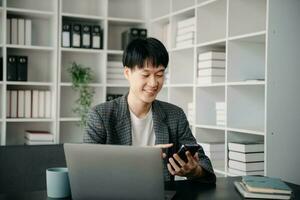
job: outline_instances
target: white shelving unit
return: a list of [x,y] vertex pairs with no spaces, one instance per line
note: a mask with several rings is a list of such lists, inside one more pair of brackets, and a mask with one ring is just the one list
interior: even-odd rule
[[[286,37],[291,36],[295,41],[299,32],[299,13],[295,14],[300,7],[298,2],[292,0],[287,2],[288,6],[279,1],[261,0],[198,0],[182,1],[178,0],[160,1],[156,0],[149,3],[151,8],[149,21],[150,35],[164,41],[170,41],[168,48],[170,57],[169,72],[169,83],[164,87],[160,98],[175,104],[183,108],[185,112],[189,102],[193,102],[195,110],[194,119],[191,127],[194,134],[199,142],[207,141],[212,142],[224,142],[225,146],[224,168],[215,170],[219,176],[229,175],[227,167],[227,143],[243,141],[263,141],[265,145],[265,175],[282,176],[275,174],[269,161],[275,162],[276,153],[268,149],[276,149],[269,141],[274,135],[271,131],[275,131],[269,122],[284,124],[280,119],[269,114],[273,112],[268,107],[277,110],[273,97],[277,96],[282,92],[275,90],[275,85],[281,85],[289,91],[289,87],[293,88],[294,84],[299,84],[299,80],[293,79],[293,84],[286,84],[287,78],[273,80],[274,73],[278,77],[280,73],[285,74],[285,69],[273,69],[274,61],[282,56],[286,61],[289,57],[289,74],[299,73],[299,69],[291,67],[297,63],[297,56],[292,58],[289,54],[299,52],[299,46],[292,49],[296,52],[291,52],[287,44],[275,40],[284,41]],[[202,85],[197,84],[197,63],[199,54],[213,50],[226,52],[225,82]],[[176,42],[177,22],[191,17],[196,17],[196,37],[193,45],[179,48],[175,47]],[[215,102],[225,102],[226,122],[225,126],[217,126]],[[279,10],[284,7],[285,19],[281,20],[275,12]],[[277,46],[278,50],[275,50],[273,45],[279,43],[285,47],[283,55],[278,52],[281,47]],[[285,31],[285,26],[298,31],[290,34]],[[290,130],[297,132],[300,126],[295,123]],[[164,33],[166,24],[171,25],[170,32]],[[299,113],[292,112],[291,116],[299,120]],[[283,115],[291,115],[286,111],[280,109]],[[295,181],[294,175],[289,175],[289,180]],[[288,106],[300,108],[293,100],[294,104]],[[290,15],[287,8],[294,10]],[[285,32],[278,36],[276,31]],[[176,87],[184,84],[186,87]],[[293,98],[300,99],[299,95]],[[289,135],[295,136],[291,131]],[[272,87],[272,91],[267,89]],[[280,138],[285,133],[281,133]]]
[[[107,81],[107,61],[121,61],[123,52],[121,48],[121,32],[130,27],[148,27],[148,35],[164,40],[164,27],[170,23],[169,41],[165,43],[169,52],[170,58],[168,70],[169,77],[157,98],[181,106],[187,115],[189,103],[193,103],[195,113],[191,128],[198,141],[225,142],[224,168],[216,169],[217,174],[224,176],[230,175],[227,168],[227,143],[234,141],[265,141],[265,175],[273,175],[277,173],[288,181],[299,183],[300,177],[294,175],[298,171],[292,166],[287,170],[273,170],[272,165],[284,166],[277,160],[285,160],[281,163],[289,163],[289,154],[295,150],[288,142],[292,143],[300,140],[294,133],[299,130],[299,96],[297,92],[299,68],[290,66],[298,66],[299,38],[299,2],[292,0],[283,3],[278,0],[154,0],[0,0],[0,54],[3,58],[3,81],[0,81],[0,128],[0,145],[24,144],[23,131],[31,128],[48,130],[55,134],[55,143],[74,142],[81,142],[83,130],[76,125],[80,120],[72,111],[76,95],[71,86],[71,81],[67,71],[68,65],[74,61],[89,67],[94,71],[94,79],[91,85],[95,90],[93,105],[106,101],[106,95],[110,93],[123,94],[128,91],[128,84]],[[52,93],[52,114],[50,119],[16,119],[6,118],[6,89],[50,89]],[[103,49],[61,48],[61,29],[63,20],[67,20],[100,25],[103,30]],[[220,50],[226,52],[226,70],[225,82],[202,85],[197,84],[197,70],[198,54],[212,50]],[[6,40],[6,18],[13,15],[32,19],[32,46],[9,45]],[[12,82],[6,80],[6,57],[11,54],[18,55],[27,55],[29,59],[28,72],[28,82]],[[190,17],[196,17],[194,44],[184,47],[176,47],[177,22]],[[216,126],[215,103],[219,101],[224,101],[226,106],[226,126]],[[278,153],[276,145],[286,141],[286,151]],[[298,160],[293,166],[299,166]]]

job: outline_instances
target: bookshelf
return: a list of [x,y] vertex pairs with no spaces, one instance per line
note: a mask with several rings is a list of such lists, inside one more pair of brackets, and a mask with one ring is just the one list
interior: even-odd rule
[[[299,95],[294,95],[300,80],[296,76],[299,72],[299,68],[289,66],[296,66],[300,43],[296,38],[300,31],[298,23],[299,13],[299,2],[292,0],[282,3],[277,0],[163,0],[26,0],[0,0],[0,54],[3,58],[3,81],[0,81],[0,145],[13,145],[24,144],[23,134],[26,129],[41,129],[49,131],[55,135],[54,143],[81,142],[83,130],[76,125],[80,120],[72,111],[76,95],[71,86],[71,81],[67,71],[68,65],[74,61],[89,67],[94,71],[94,79],[91,85],[95,90],[93,105],[105,102],[107,94],[125,94],[128,90],[128,83],[108,81],[107,64],[111,61],[121,61],[123,52],[121,45],[121,33],[129,27],[148,28],[148,36],[153,36],[163,41],[169,51],[170,61],[167,71],[168,77],[157,99],[173,103],[183,108],[187,115],[191,102],[194,108],[193,119],[190,123],[192,131],[199,142],[221,142],[225,144],[224,167],[216,168],[217,174],[221,176],[233,175],[228,173],[227,143],[243,141],[263,141],[265,145],[265,175],[279,175],[294,183],[298,177],[275,170],[270,166],[277,165],[284,169],[283,163],[289,163],[290,154],[296,150],[288,144],[300,140],[294,133],[299,130]],[[43,89],[51,91],[51,117],[46,119],[42,118],[6,118],[7,89]],[[61,46],[62,37],[61,31],[64,20],[102,26],[103,34],[103,44],[101,49],[66,48]],[[197,80],[198,76],[198,55],[208,51],[219,51],[226,52],[225,81],[208,84],[199,84]],[[25,17],[32,20],[32,45],[17,45],[8,43],[6,35],[6,19],[11,16]],[[7,55],[28,55],[28,82],[6,81],[7,63]],[[195,17],[193,44],[178,47],[176,41],[177,23],[191,17]],[[215,102],[225,102],[226,121],[224,126],[217,125]],[[286,151],[279,153],[276,146],[282,146],[283,140],[287,146]],[[294,166],[300,165],[299,162],[294,161]],[[278,159],[277,154],[283,156],[283,159]],[[291,166],[289,171],[297,171]],[[276,160],[285,160],[281,164]],[[289,70],[282,68],[287,65]]]
[[[295,177],[274,170],[271,163],[280,164],[276,160],[276,148],[270,141],[276,140],[278,146],[280,137],[283,141],[284,134],[290,135],[290,141],[296,138],[295,133],[300,127],[296,124],[291,125],[287,120],[280,119],[270,113],[275,113],[291,117],[299,120],[299,113],[290,110],[300,107],[293,100],[288,109],[277,109],[281,106],[274,98],[280,96],[282,91],[274,89],[280,85],[294,98],[299,100],[299,95],[295,95],[291,92],[291,88],[295,88],[294,84],[300,84],[295,78],[288,84],[286,78],[279,77],[279,73],[286,74],[299,73],[299,69],[292,68],[297,62],[296,55],[293,59],[289,54],[295,55],[294,51],[299,51],[299,46],[295,47],[292,43],[292,39],[285,43],[285,37],[290,36],[297,41],[296,33],[290,34],[286,28],[291,28],[299,32],[296,16],[299,20],[299,13],[295,14],[300,2],[289,1],[287,6],[278,1],[262,0],[249,1],[245,0],[194,0],[189,1],[171,0],[162,2],[157,0],[149,2],[151,10],[149,14],[149,31],[151,36],[159,38],[168,48],[170,56],[169,80],[166,84],[159,99],[165,100],[180,106],[187,113],[187,104],[192,102],[194,106],[194,122],[190,122],[192,130],[198,142],[220,142],[225,144],[224,168],[216,168],[217,175],[222,176],[234,175],[228,172],[228,142],[246,142],[263,141],[265,146],[264,174],[284,177],[295,182]],[[198,55],[209,51],[220,51],[226,53],[225,74],[225,81],[203,84],[199,84],[197,80],[198,72]],[[192,17],[196,17],[195,30],[195,36],[193,44],[178,48],[176,44],[178,22]],[[217,125],[216,112],[216,102],[225,102],[225,109],[226,117],[224,126]],[[288,72],[278,66],[274,69],[275,61],[279,62],[280,56],[290,64]],[[288,133],[278,127],[274,130],[276,123],[283,125],[288,122],[291,126]],[[276,13],[283,8],[286,16],[282,21]],[[280,45],[284,46],[286,53],[279,53]],[[286,157],[296,149],[291,147],[289,153],[283,153]],[[278,30],[285,34],[276,35]],[[291,45],[295,48],[289,49],[288,45]],[[291,171],[298,172],[294,167]],[[285,101],[280,97],[281,103]],[[293,10],[290,14],[288,9]],[[277,132],[276,136],[272,131]],[[278,49],[274,49],[276,44]],[[270,108],[277,111],[271,111]]]

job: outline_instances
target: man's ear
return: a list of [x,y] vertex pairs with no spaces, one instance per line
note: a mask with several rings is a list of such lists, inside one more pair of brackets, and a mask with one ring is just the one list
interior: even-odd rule
[[129,67],[125,66],[124,69],[124,75],[127,80],[129,79],[130,72],[131,72]]

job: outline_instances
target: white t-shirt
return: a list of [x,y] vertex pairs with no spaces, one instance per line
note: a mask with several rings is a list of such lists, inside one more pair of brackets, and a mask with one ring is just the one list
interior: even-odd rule
[[153,126],[152,110],[150,107],[150,109],[146,116],[142,118],[138,118],[130,109],[131,122],[132,128],[132,145],[135,146],[153,146],[155,143],[155,134]]

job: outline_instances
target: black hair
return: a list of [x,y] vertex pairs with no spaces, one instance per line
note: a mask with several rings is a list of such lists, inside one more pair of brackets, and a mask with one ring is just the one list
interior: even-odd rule
[[154,38],[147,38],[143,39],[136,39],[130,42],[126,48],[123,55],[123,65],[132,69],[136,67],[141,68],[139,69],[143,68],[146,61],[152,63],[153,67],[157,67],[161,65],[165,68],[167,68],[169,60],[169,56],[167,51],[164,45],[158,40]]

